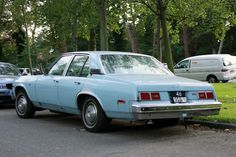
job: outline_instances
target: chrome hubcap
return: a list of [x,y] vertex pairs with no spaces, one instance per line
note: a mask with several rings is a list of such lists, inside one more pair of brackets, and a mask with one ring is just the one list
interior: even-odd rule
[[17,108],[19,112],[19,113],[24,114],[26,111],[27,105],[27,101],[25,97],[23,96],[21,96],[18,100],[17,104]]
[[95,124],[96,124],[97,118],[97,110],[96,106],[93,102],[89,102],[89,103],[86,108],[85,111],[85,116],[84,114],[85,121],[87,125],[92,126]]

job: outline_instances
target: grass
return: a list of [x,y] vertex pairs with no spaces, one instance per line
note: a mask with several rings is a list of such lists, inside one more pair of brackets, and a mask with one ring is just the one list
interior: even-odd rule
[[232,123],[236,123],[236,83],[215,83],[213,85],[216,91],[217,97],[220,102],[222,102],[222,107],[219,115],[210,116],[204,117],[198,117],[195,119],[202,120],[212,121],[223,122]]
[[235,103],[236,106],[236,83],[216,83],[212,85],[215,87],[213,88],[215,88],[218,100],[223,103]]

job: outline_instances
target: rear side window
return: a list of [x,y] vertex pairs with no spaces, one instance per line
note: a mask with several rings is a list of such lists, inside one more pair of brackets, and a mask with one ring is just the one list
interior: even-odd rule
[[86,77],[89,73],[89,60],[88,62],[89,57],[87,56],[75,56],[75,57],[72,62],[68,69],[67,74],[65,75],[70,76],[77,76]]

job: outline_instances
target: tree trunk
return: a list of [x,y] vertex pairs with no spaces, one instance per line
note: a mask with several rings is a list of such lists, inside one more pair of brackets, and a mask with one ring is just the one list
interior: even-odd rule
[[5,4],[5,0],[1,0],[0,3],[0,20],[2,17],[2,15],[4,11]]
[[106,51],[108,50],[108,43],[107,30],[106,26],[107,28],[106,13],[106,0],[99,0],[99,12],[100,28],[100,49]]
[[171,49],[169,37],[166,21],[166,5],[165,7],[162,0],[157,0],[158,6],[159,6],[160,16],[161,24],[163,32],[163,39],[165,51],[166,61],[168,65],[168,67],[172,72],[174,71],[173,66],[173,62]]
[[91,51],[97,50],[96,49],[96,32],[95,28],[91,28],[93,29],[90,29],[90,35],[89,44],[89,48],[87,48]]
[[67,46],[66,39],[65,35],[64,35],[60,43],[60,45],[59,49],[60,53],[66,53],[67,51]]
[[137,40],[134,27],[130,24],[127,24],[126,27],[127,35],[131,44],[132,52],[136,53],[140,53],[139,46],[138,48]]
[[23,21],[23,26],[25,27],[26,39],[26,46],[28,55],[29,63],[30,72],[32,75],[32,63],[31,56],[30,45],[29,36],[28,25],[26,20],[26,16],[25,9],[26,8],[24,4],[21,6],[21,8],[23,19],[24,23]]
[[223,36],[220,41],[219,49],[218,50],[218,54],[221,54],[223,48],[224,38]]
[[183,36],[184,50],[185,58],[189,57],[190,56],[189,45],[189,38],[188,27],[187,26],[183,26]]
[[[0,57],[1,59],[2,58],[3,50],[3,43],[0,39]],[[0,60],[1,61],[3,60],[0,59]]]
[[31,56],[30,45],[29,40],[28,29],[26,25],[25,24],[26,36],[26,44],[28,56],[29,62],[30,73],[32,74],[32,63]]
[[[158,60],[162,62],[162,58],[161,45],[161,24],[160,19],[158,13],[156,16],[156,33],[154,30],[154,39],[153,43],[154,41],[153,48],[154,46],[153,51],[153,56],[158,59]],[[157,11],[158,9],[158,5],[156,5],[157,7]]]
[[78,49],[78,44],[77,39],[78,41],[77,32],[78,24],[77,17],[77,13],[75,13],[75,15],[73,17],[72,32],[72,43],[73,51],[77,51]]
[[53,49],[56,50],[57,48],[58,43],[57,45],[58,42],[56,36],[56,32],[54,26],[53,25],[49,23],[50,30],[51,32],[50,31],[51,37],[51,42],[50,40]]

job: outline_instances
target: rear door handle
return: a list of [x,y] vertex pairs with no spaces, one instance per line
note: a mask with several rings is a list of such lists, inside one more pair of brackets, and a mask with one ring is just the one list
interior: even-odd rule
[[54,80],[55,84],[56,83],[60,82],[58,80]]
[[81,83],[76,81],[73,83],[80,85]]

